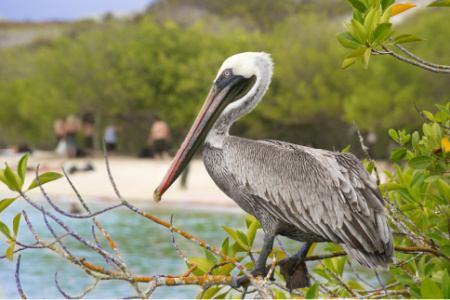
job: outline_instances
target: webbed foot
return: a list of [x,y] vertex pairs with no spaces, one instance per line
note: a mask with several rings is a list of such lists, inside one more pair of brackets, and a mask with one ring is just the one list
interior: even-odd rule
[[280,267],[280,273],[284,278],[286,282],[286,287],[291,291],[297,288],[310,287],[310,280],[308,276],[308,270],[305,262],[304,257],[300,257],[296,255],[288,257],[281,260],[278,264]]

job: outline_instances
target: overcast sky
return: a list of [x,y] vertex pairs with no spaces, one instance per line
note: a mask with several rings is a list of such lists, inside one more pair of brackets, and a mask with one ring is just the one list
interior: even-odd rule
[[155,0],[0,0],[0,19],[17,22],[26,21],[40,22],[45,21],[68,21],[80,19],[87,17],[98,17],[103,15],[108,12],[116,14],[124,14],[132,12],[140,11],[147,7],[147,5]]

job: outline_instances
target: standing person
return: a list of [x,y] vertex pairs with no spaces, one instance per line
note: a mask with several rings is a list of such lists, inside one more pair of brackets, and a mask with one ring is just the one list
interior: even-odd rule
[[84,141],[84,145],[86,154],[87,157],[91,157],[93,153],[94,144],[93,143],[94,123],[94,119],[92,113],[88,113],[84,115],[83,120]]
[[155,159],[161,159],[161,157],[165,159],[169,158],[169,154],[167,150],[171,137],[170,134],[170,130],[168,126],[165,122],[161,120],[157,117],[155,117],[152,126],[151,131],[147,143],[148,146],[153,149],[155,155]]
[[82,169],[86,171],[94,169],[89,159],[93,157],[94,145],[94,141],[93,137],[94,131],[94,117],[92,113],[86,113],[83,118],[84,143],[85,153],[87,160],[85,167]]
[[75,158],[77,155],[78,146],[77,139],[77,135],[81,128],[79,120],[73,115],[69,115],[67,118],[65,125],[65,138],[66,142],[67,154],[69,158]]
[[118,140],[117,137],[117,132],[119,128],[115,125],[111,124],[106,127],[104,134],[104,140],[106,147],[106,148],[109,153],[109,154],[113,154],[116,150]]
[[63,119],[59,118],[60,119],[55,120],[53,124],[53,128],[57,139],[57,146],[55,150],[55,152],[59,155],[66,155],[66,151],[65,130],[65,124]]

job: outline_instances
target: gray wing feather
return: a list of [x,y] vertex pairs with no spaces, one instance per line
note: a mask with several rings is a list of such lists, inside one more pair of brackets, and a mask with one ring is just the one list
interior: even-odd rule
[[302,228],[306,228],[323,236],[334,242],[343,243],[350,247],[371,252],[392,252],[392,239],[389,226],[385,219],[384,201],[376,185],[370,175],[355,156],[349,153],[341,154],[272,140],[262,141],[256,141],[235,137],[227,137],[223,142],[224,157],[228,169],[233,175],[234,179],[250,193],[281,208],[285,213],[284,219],[288,219],[293,223]]

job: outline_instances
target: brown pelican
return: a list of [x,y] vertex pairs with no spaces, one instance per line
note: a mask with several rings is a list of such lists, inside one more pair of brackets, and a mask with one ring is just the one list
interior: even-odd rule
[[[232,199],[245,211],[258,219],[265,233],[262,250],[255,266],[251,271],[254,276],[266,274],[266,261],[272,249],[275,235],[280,235],[305,243],[298,253],[279,262],[280,268],[289,289],[310,286],[304,259],[313,242],[331,242],[341,245],[350,256],[362,265],[369,267],[381,266],[388,269],[388,263],[394,263],[394,251],[391,231],[386,218],[385,203],[376,184],[358,159],[350,153],[339,153],[306,147],[274,140],[257,141],[229,135],[229,129],[237,119],[253,110],[268,89],[273,71],[273,64],[269,54],[248,52],[232,56],[223,63],[202,108],[165,177],[154,193],[154,199],[159,202],[163,194],[182,172],[200,145],[204,143],[203,158],[206,169],[219,188]],[[242,277],[231,282],[237,286],[244,283],[248,278]]]

